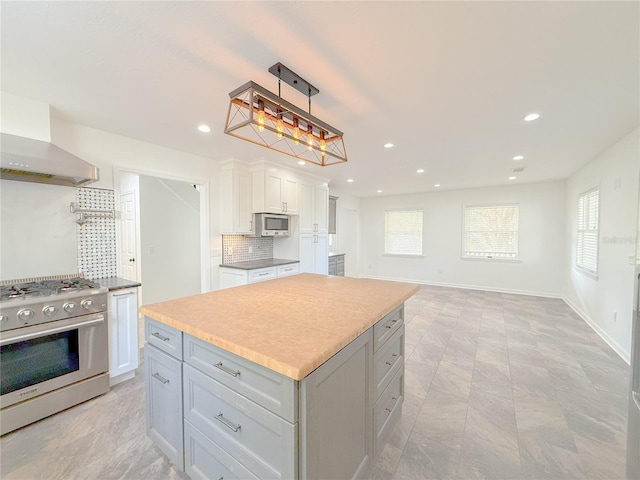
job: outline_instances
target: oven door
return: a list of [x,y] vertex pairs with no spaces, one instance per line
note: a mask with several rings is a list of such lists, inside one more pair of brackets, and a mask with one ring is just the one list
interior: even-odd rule
[[1,387],[0,405],[3,408],[108,371],[108,362],[107,325],[104,312],[32,326],[0,333],[0,364]]

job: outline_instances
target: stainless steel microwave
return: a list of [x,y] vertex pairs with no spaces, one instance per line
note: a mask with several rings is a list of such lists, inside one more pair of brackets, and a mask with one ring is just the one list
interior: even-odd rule
[[255,236],[271,237],[290,236],[291,219],[288,215],[261,213],[257,213],[254,218]]

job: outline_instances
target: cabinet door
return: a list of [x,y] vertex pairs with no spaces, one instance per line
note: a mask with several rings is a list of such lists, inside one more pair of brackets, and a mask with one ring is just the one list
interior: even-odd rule
[[182,370],[182,362],[162,352],[151,345],[145,344],[146,390],[146,426],[147,434],[158,447],[181,472],[184,468],[183,445],[183,423]]
[[236,187],[235,191],[237,208],[233,211],[238,213],[235,216],[235,233],[253,233],[252,193],[251,182],[251,174],[247,171],[238,171],[236,175],[235,182]]
[[329,250],[328,243],[328,235],[324,234],[325,235],[314,235],[315,239],[314,241],[315,247],[314,256],[315,254],[314,263],[314,272],[320,274],[328,274],[328,254]]
[[309,234],[300,235],[299,247],[300,251],[299,259],[300,261],[300,273],[315,273],[315,254],[316,244],[313,242],[317,235]]
[[315,196],[314,189],[314,185],[306,182],[301,182],[300,187],[299,222],[299,233],[301,234],[314,233],[315,224],[314,205]]
[[309,375],[301,382],[300,413],[300,431],[305,433],[301,435],[300,450],[300,478],[313,479],[344,479],[367,478],[371,467],[373,451],[372,380],[372,333],[370,328]]
[[132,371],[138,367],[138,328],[137,305],[137,287],[132,289],[112,291],[109,295],[109,366],[110,378]]
[[224,289],[242,285],[246,285],[248,282],[248,274],[246,270],[242,270],[230,268],[226,268],[220,267],[220,289]]
[[329,196],[328,187],[319,185],[315,187],[315,233],[328,234],[328,214]]
[[265,211],[271,213],[283,213],[284,209],[284,202],[282,194],[283,188],[283,178],[278,172],[267,172],[265,176]]
[[298,180],[294,177],[288,176],[283,178],[283,201],[285,204],[285,213],[290,214],[299,214],[299,203],[298,198],[299,194],[298,189]]

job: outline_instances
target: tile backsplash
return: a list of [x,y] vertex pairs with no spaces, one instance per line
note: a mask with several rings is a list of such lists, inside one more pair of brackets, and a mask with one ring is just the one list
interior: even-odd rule
[[222,249],[223,253],[222,262],[224,264],[265,259],[273,257],[273,237],[249,237],[241,235],[222,235]]
[[[116,254],[117,250],[115,218],[113,214],[103,213],[88,213],[84,215],[85,224],[77,226],[78,266],[78,271],[87,278],[92,279],[106,278],[117,275],[117,263]],[[115,206],[114,190],[90,188],[77,188],[75,205],[79,209],[95,210],[109,212],[114,212]]]

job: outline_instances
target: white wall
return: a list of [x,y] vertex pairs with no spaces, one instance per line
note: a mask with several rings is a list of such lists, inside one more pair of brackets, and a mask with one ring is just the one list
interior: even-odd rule
[[[634,268],[628,257],[635,257],[635,242],[638,217],[638,192],[640,173],[639,129],[623,138],[569,178],[566,187],[567,273],[566,301],[614,348],[622,358],[629,362],[631,343],[631,327],[633,300]],[[577,227],[577,198],[580,193],[597,186],[600,190],[599,229],[599,257],[597,278],[587,275],[575,267],[575,258]],[[617,315],[614,321],[614,311]]]
[[[565,234],[564,181],[427,193],[411,195],[367,198],[361,200],[361,243],[360,268],[362,276],[410,281],[420,283],[446,285],[508,292],[560,296],[564,285]],[[519,203],[519,261],[461,260],[462,236],[462,214],[464,205]],[[384,209],[422,208],[424,212],[424,258],[405,258],[384,255]]]
[[54,185],[45,185],[6,180],[0,180],[0,280],[12,280],[28,277],[69,274],[78,272],[77,251],[76,215],[72,215],[69,210],[70,203],[75,201],[76,189]]
[[212,289],[216,289],[218,284],[218,265],[221,261],[221,238],[218,225],[218,163],[210,159],[88,127],[74,124],[52,118],[52,141],[61,147],[99,167],[100,171],[100,181],[90,186],[119,190],[119,185],[114,184],[114,171],[129,171],[205,185],[211,193],[209,196],[210,208],[209,236],[205,231],[203,236],[210,242],[210,256],[203,265],[203,273],[210,281]]
[[179,195],[173,192],[163,180],[147,176],[139,176],[140,198],[140,230],[142,274],[142,304],[148,304],[200,293],[200,264],[199,211]]

